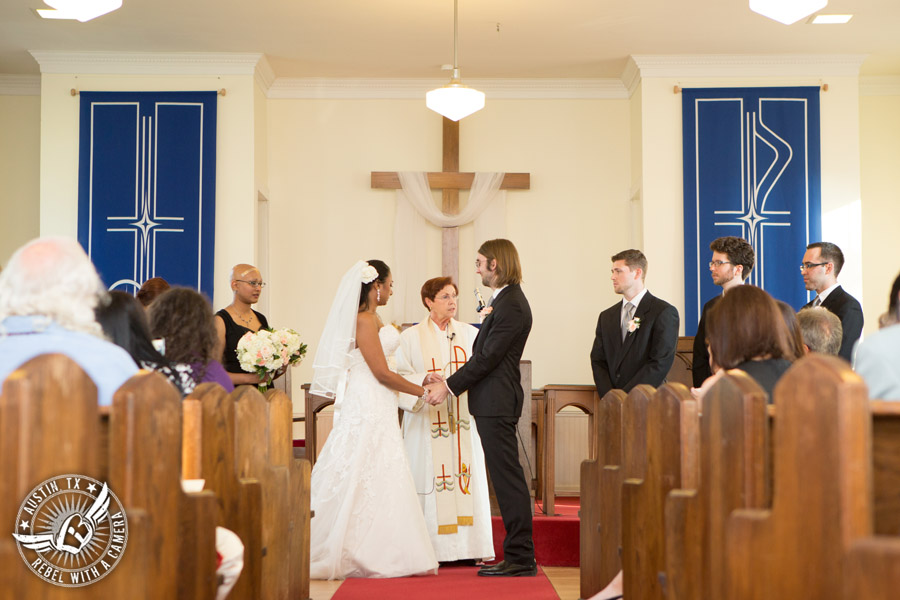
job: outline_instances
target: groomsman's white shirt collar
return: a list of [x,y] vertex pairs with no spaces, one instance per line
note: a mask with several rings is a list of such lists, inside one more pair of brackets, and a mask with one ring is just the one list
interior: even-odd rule
[[635,297],[628,301],[623,295],[622,304],[622,310],[624,315],[625,308],[625,304],[630,302],[634,306],[635,312],[641,301],[648,291],[648,288],[644,288],[641,292],[638,293]]
[[820,303],[824,301],[832,291],[834,291],[840,284],[836,282],[836,283],[831,286],[819,294],[817,295],[820,299]]
[[492,295],[491,302],[492,303],[496,298],[501,291],[507,287],[509,286],[505,285],[500,288],[495,289]]

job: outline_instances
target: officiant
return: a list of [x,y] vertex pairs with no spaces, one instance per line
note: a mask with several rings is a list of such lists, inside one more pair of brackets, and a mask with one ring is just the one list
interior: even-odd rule
[[[400,394],[400,405],[403,410],[403,436],[412,473],[437,558],[441,562],[490,559],[494,557],[488,488],[483,451],[474,420],[469,414],[466,393],[438,406],[424,404],[420,398]],[[428,318],[403,332],[397,354],[397,372],[412,382],[423,385],[448,377],[468,360],[478,329],[456,320],[458,289],[449,276],[427,280],[421,290],[422,302],[429,311]]]

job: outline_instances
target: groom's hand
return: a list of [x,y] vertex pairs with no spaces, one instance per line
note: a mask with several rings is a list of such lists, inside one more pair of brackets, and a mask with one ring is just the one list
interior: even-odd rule
[[444,381],[442,375],[435,373],[430,373],[423,379],[422,385],[425,386],[428,384]]
[[424,386],[428,394],[425,400],[425,402],[431,405],[438,405],[442,403],[448,395],[446,385],[441,381],[437,382],[431,383]]

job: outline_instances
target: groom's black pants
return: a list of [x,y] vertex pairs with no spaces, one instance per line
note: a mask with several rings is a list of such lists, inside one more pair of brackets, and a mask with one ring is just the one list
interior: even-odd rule
[[532,521],[531,496],[518,457],[516,430],[518,419],[514,417],[495,417],[475,416],[476,425],[484,451],[486,464],[496,495],[504,525],[507,533],[503,544],[504,560],[517,564],[530,565],[534,563],[534,547],[532,537]]

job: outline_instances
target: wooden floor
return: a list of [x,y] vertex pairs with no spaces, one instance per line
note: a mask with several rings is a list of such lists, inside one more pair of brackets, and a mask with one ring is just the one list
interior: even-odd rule
[[[545,573],[558,594],[559,600],[578,600],[580,584],[579,579],[579,569],[575,567],[542,567]],[[330,600],[342,582],[338,581],[328,581],[312,580],[310,587],[311,600]]]

